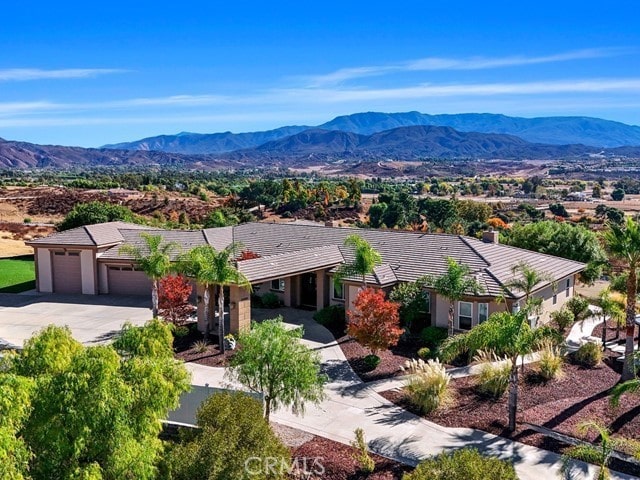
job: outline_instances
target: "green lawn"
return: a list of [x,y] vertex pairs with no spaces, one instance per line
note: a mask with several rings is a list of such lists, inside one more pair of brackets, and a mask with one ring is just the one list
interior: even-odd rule
[[26,291],[35,288],[35,272],[33,255],[25,255],[16,257],[0,259],[0,293],[16,293]]

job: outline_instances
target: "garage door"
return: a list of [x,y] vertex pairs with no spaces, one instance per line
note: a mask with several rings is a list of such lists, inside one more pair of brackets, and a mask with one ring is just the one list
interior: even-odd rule
[[151,282],[144,272],[135,269],[130,266],[108,266],[108,282],[110,294],[131,295],[151,295]]
[[53,291],[57,293],[62,293],[75,294],[82,293],[82,286],[81,267],[80,252],[72,252],[54,251],[52,264],[53,268]]

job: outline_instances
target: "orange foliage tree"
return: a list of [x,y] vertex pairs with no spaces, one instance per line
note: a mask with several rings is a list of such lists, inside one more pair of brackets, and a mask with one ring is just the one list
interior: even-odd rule
[[487,220],[487,223],[489,226],[499,230],[503,230],[507,228],[508,228],[508,224],[501,219],[501,218],[496,217],[492,217]]
[[354,303],[354,309],[348,311],[349,322],[347,333],[363,346],[369,348],[374,355],[381,350],[386,349],[397,344],[403,331],[400,327],[400,322],[397,303],[386,300],[384,291],[372,288],[365,288],[360,291]]
[[188,280],[182,275],[169,275],[160,280],[159,285],[159,315],[166,321],[178,325],[185,324],[196,308],[190,303],[190,296],[192,292],[192,286]]

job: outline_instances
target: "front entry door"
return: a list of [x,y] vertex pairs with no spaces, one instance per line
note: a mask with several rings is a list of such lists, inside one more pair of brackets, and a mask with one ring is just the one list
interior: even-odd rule
[[317,289],[316,280],[317,278],[315,272],[307,273],[301,276],[301,306],[316,308],[317,304]]

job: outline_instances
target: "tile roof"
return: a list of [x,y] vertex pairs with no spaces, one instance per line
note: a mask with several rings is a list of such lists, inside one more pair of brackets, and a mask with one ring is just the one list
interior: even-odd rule
[[290,275],[336,266],[344,261],[343,257],[338,246],[334,245],[316,247],[295,252],[295,254],[285,253],[238,262],[238,269],[252,282],[259,280],[264,281],[279,278]]
[[68,245],[79,246],[99,246],[108,245],[125,241],[120,232],[121,229],[148,229],[151,227],[124,222],[117,221],[83,226],[68,230],[54,233],[46,237],[34,240],[26,243],[30,245],[52,245],[52,244],[64,246]]
[[[390,230],[339,228],[311,225],[263,223],[249,223],[233,227],[199,230],[144,230],[138,225],[115,223],[112,228],[105,225],[84,227],[53,235],[31,243],[52,244],[72,240],[89,242],[117,240],[119,234],[123,242],[145,248],[140,235],[142,231],[162,235],[166,242],[175,242],[180,247],[174,256],[195,246],[209,244],[220,250],[234,241],[241,242],[244,248],[259,254],[261,258],[240,262],[240,268],[252,281],[263,280],[314,269],[334,267],[343,261],[353,261],[354,251],[343,245],[346,236],[356,233],[369,242],[381,254],[383,263],[366,277],[368,283],[387,287],[399,281],[413,281],[425,275],[438,276],[447,271],[446,257],[451,257],[470,268],[471,272],[484,287],[483,295],[495,296],[503,293],[505,284],[513,279],[512,267],[523,260],[536,270],[550,274],[556,281],[584,270],[585,264],[500,244],[486,243],[476,239],[457,235],[420,233]],[[115,246],[100,256],[101,260],[131,258],[119,253],[119,246]],[[520,298],[524,292],[506,292],[511,298]]]
[[[135,246],[140,249],[143,253],[147,250],[146,243],[140,234],[145,233],[155,235],[162,235],[164,243],[174,243],[176,246],[171,255],[174,261],[181,253],[184,253],[196,246],[206,245],[207,241],[203,230],[136,230],[128,229],[120,229],[124,244]],[[129,260],[133,259],[133,256],[120,251],[121,244],[108,250],[100,256],[101,260],[125,259]]]

